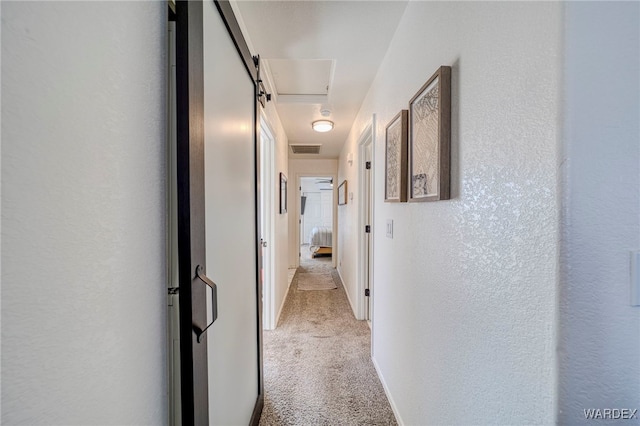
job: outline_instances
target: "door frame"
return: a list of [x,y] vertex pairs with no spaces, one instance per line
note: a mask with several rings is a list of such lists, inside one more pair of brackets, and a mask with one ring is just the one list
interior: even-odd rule
[[196,323],[201,329],[205,327],[207,318],[206,291],[204,286],[197,286],[195,275],[196,265],[206,265],[205,232],[191,232],[196,229],[204,229],[205,218],[204,201],[204,161],[203,157],[204,135],[204,109],[203,18],[203,5],[201,1],[176,2],[176,92],[177,114],[176,120],[177,142],[177,183],[179,299],[180,359],[180,392],[182,425],[204,424],[209,422],[208,379],[208,365],[206,335],[201,344],[192,329]]
[[[357,283],[356,300],[358,319],[365,320],[367,315],[367,303],[370,303],[371,309],[369,316],[373,328],[373,260],[375,227],[374,212],[375,190],[373,189],[375,185],[375,113],[371,121],[365,128],[361,134],[357,143],[359,152],[358,171],[358,193],[364,194],[366,189],[365,181],[367,171],[365,165],[366,147],[371,144],[371,160],[372,166],[370,172],[370,178],[371,186],[369,195],[370,211],[370,223],[367,223],[366,216],[367,212],[366,197],[363,196],[358,198],[358,226],[359,230],[358,247]],[[366,258],[367,254],[366,246],[367,244],[367,235],[365,232],[365,225],[371,225],[371,232],[369,236],[369,263]],[[370,301],[365,295],[366,282],[367,272],[369,277]]]
[[334,187],[332,193],[332,264],[333,268],[336,268],[337,260],[338,256],[337,239],[338,226],[337,225],[338,220],[337,215],[337,173],[333,172],[296,172],[295,203],[295,217],[297,218],[298,222],[295,227],[295,232],[296,250],[299,254],[296,258],[295,266],[297,269],[300,265],[300,241],[301,235],[300,231],[301,221],[301,177],[331,177],[334,183]]
[[207,286],[202,283],[196,272],[196,267],[206,267],[204,176],[204,120],[203,1],[213,1],[254,85],[254,109],[253,113],[255,161],[254,167],[256,183],[255,202],[255,216],[256,296],[257,322],[256,327],[258,370],[258,382],[257,397],[251,419],[252,426],[258,424],[264,403],[263,359],[262,342],[262,287],[260,281],[261,258],[259,254],[260,218],[259,214],[260,192],[260,151],[259,146],[260,124],[258,117],[258,91],[259,69],[250,52],[228,0],[182,0],[175,3],[176,33],[176,68],[178,225],[179,301],[181,409],[183,425],[209,424],[208,370],[207,337],[205,333],[198,339],[194,329],[204,330],[207,325]]
[[275,237],[275,210],[276,206],[275,197],[275,140],[274,133],[263,108],[260,113],[260,139],[264,132],[268,138],[267,147],[263,145],[261,151],[261,167],[265,167],[261,176],[266,178],[261,181],[264,196],[262,200],[264,204],[262,210],[265,213],[264,222],[267,225],[263,231],[262,239],[267,243],[266,250],[263,250],[263,260],[264,280],[262,287],[263,291],[263,327],[267,330],[271,330],[275,328],[276,319],[275,304],[275,255],[274,251]]

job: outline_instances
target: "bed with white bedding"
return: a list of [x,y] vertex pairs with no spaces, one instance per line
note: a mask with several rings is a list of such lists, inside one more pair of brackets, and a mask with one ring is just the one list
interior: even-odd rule
[[314,227],[311,232],[309,240],[310,242],[310,249],[313,253],[312,257],[323,254],[328,254],[329,256],[332,252],[332,229],[328,227]]

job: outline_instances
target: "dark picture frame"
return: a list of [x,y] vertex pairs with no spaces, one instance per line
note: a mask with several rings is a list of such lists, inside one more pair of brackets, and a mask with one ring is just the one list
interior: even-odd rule
[[408,118],[409,114],[408,110],[401,110],[389,123],[386,127],[385,132],[385,202],[407,202],[407,161],[408,139]]
[[347,181],[345,180],[339,185],[338,190],[338,205],[346,205],[347,203]]
[[412,98],[409,105],[409,136],[408,159],[408,200],[413,202],[446,200],[450,198],[451,110],[451,66],[441,66],[418,91]]
[[286,214],[287,212],[287,178],[284,173],[280,172],[280,214]]

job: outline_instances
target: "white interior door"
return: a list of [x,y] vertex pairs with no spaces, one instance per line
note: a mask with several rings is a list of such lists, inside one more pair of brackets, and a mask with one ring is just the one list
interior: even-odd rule
[[206,259],[207,276],[217,284],[218,318],[208,331],[209,425],[245,425],[250,423],[259,390],[259,374],[258,365],[259,353],[257,333],[258,316],[256,287],[258,280],[257,250],[256,155],[254,118],[255,110],[254,85],[213,1],[203,3],[204,73],[204,124]]
[[168,98],[169,119],[167,124],[168,144],[167,154],[168,194],[168,221],[167,252],[168,274],[167,284],[169,289],[168,300],[168,343],[167,362],[169,370],[168,377],[169,381],[168,386],[169,397],[168,418],[169,425],[180,425],[182,420],[180,385],[180,365],[179,294],[174,290],[179,287],[178,250],[177,163],[177,139],[176,76],[176,55],[175,22],[169,22],[168,29],[168,81],[169,85]]
[[333,191],[324,190],[320,192],[321,218],[321,226],[330,228],[331,230],[333,223]]
[[[372,252],[371,248],[372,244],[372,236],[369,232],[366,237],[364,260],[365,280],[365,290],[369,290],[369,297],[366,297],[365,304],[366,308],[365,313],[365,319],[369,321],[371,320],[372,305],[372,282],[371,278],[372,268]],[[365,189],[364,193],[365,213],[365,222],[372,225],[372,182],[371,169],[365,169]],[[370,142],[364,146],[365,156],[365,162],[371,164],[372,160],[372,147]]]
[[374,133],[375,125],[373,121],[361,135],[358,143],[359,147],[358,176],[358,192],[363,195],[358,199],[359,220],[358,257],[357,291],[356,293],[357,319],[371,320],[373,316],[374,281],[373,270],[374,233],[376,230],[373,225],[375,220],[373,208],[374,202],[374,192],[373,188],[374,176]]
[[316,227],[322,226],[322,212],[320,192],[310,192],[306,193],[306,204],[304,216],[303,238],[304,244],[310,244],[310,234],[313,228]]
[[260,133],[261,167],[261,183],[260,190],[262,202],[260,207],[261,217],[262,266],[263,324],[264,329],[270,330],[275,328],[275,308],[274,304],[275,294],[275,269],[273,245],[275,201],[274,170],[274,140],[273,135],[265,120],[261,119]]

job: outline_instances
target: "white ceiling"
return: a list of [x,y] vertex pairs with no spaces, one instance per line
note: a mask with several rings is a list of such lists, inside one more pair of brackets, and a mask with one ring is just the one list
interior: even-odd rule
[[[288,154],[292,158],[337,158],[347,137],[362,102],[375,76],[406,7],[407,1],[240,1],[236,3],[239,21],[248,35],[250,48],[261,56],[277,109],[290,144],[322,144],[320,155]],[[330,110],[331,114],[328,118],[336,123],[334,129],[327,133],[316,133],[311,128],[312,121],[324,118],[320,112],[323,108]]]

